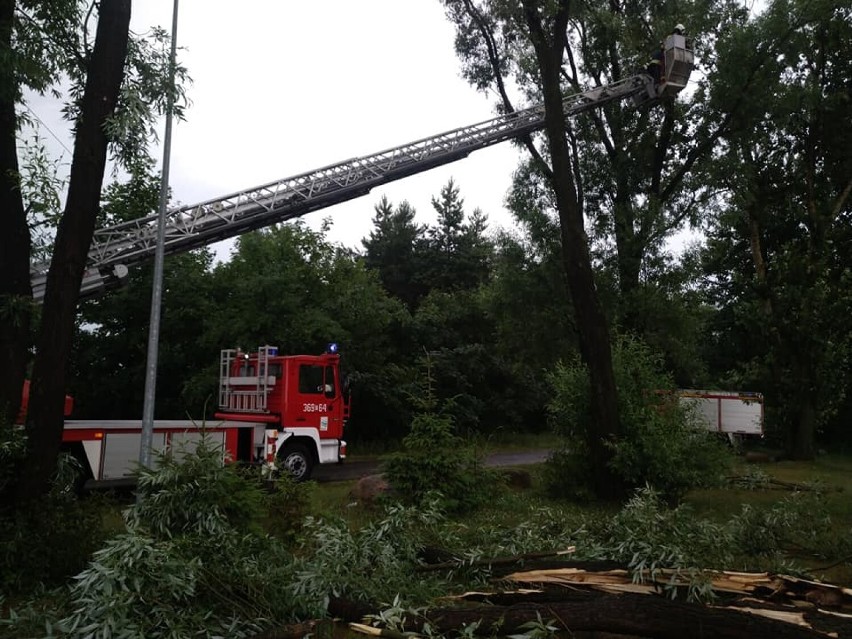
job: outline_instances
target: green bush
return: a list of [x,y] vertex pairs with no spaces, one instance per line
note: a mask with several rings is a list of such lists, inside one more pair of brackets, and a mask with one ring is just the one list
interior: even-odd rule
[[24,462],[26,452],[26,437],[23,429],[0,422],[0,496],[8,496],[13,488],[14,478],[18,475],[17,465]]
[[590,503],[596,498],[590,482],[592,469],[587,447],[579,443],[565,444],[551,454],[543,467],[542,474],[542,485],[549,496],[558,499],[565,499],[580,503]]
[[374,602],[389,601],[402,592],[407,601],[425,602],[428,598],[447,593],[447,586],[444,573],[417,573],[420,549],[441,535],[444,516],[436,499],[427,498],[419,506],[404,506],[398,503],[386,505],[379,517],[363,526],[355,528],[340,518],[307,519],[301,548],[297,554],[296,579],[292,585],[293,592],[308,599],[320,601],[330,595],[357,601]]
[[[285,524],[291,542],[303,518],[305,502],[299,489],[284,485],[270,494],[257,476],[233,464],[223,464],[223,450],[204,438],[192,453],[178,450],[158,455],[153,469],[139,469],[138,487],[142,500],[126,510],[127,532],[112,539],[96,553],[88,568],[77,576],[71,590],[71,612],[62,619],[59,627],[69,634],[134,638],[193,636],[250,637],[267,627],[321,614],[325,603],[296,594],[291,585],[295,580],[293,558],[281,540],[264,533],[264,525],[279,525],[281,513],[300,521]],[[295,494],[297,498],[288,505],[283,502]]]
[[55,586],[63,583],[83,568],[107,536],[102,524],[107,502],[97,498],[78,499],[73,493],[61,494],[53,492],[36,502],[0,516],[0,591],[24,594],[39,586]]
[[289,546],[295,544],[303,528],[305,519],[310,508],[312,484],[295,481],[291,476],[285,473],[278,477],[274,482],[265,484],[266,492],[263,501],[265,516],[262,523],[264,532]]
[[[676,502],[690,489],[717,484],[731,463],[731,457],[723,443],[700,426],[695,417],[675,400],[673,380],[663,370],[661,359],[638,339],[620,338],[613,346],[613,364],[618,391],[618,405],[622,431],[621,439],[607,443],[612,449],[611,469],[632,489],[649,485],[671,502]],[[591,477],[587,438],[591,417],[589,381],[586,367],[577,360],[569,364],[560,364],[549,379],[555,395],[549,407],[555,429],[565,440],[565,447],[555,455],[549,466],[546,478],[551,493],[579,497],[590,496],[586,478]]]
[[[52,479],[50,491],[37,501],[12,509],[7,501],[0,509],[0,591],[22,595],[40,586],[51,587],[62,583],[84,567],[94,551],[101,545],[106,536],[102,522],[109,502],[101,498],[91,497],[80,499],[73,490],[80,468],[74,457],[65,454],[59,456],[57,470]],[[17,467],[24,462],[26,451],[26,439],[23,429],[0,426],[0,495],[4,495],[4,501],[12,495]]]
[[176,535],[213,533],[223,526],[245,533],[266,533],[289,543],[293,543],[307,513],[309,505],[309,485],[296,483],[288,476],[282,476],[274,482],[266,482],[250,467],[223,463],[223,449],[204,436],[191,453],[181,449],[158,453],[153,469],[140,468],[137,473],[137,489],[142,499],[125,513],[129,525],[144,527],[156,536],[168,538]]
[[397,496],[407,503],[419,504],[438,493],[441,507],[449,512],[469,511],[480,506],[492,496],[499,482],[495,473],[484,467],[480,454],[455,433],[454,422],[445,404],[439,412],[432,390],[428,371],[422,396],[411,398],[422,409],[415,415],[408,434],[403,440],[402,450],[390,456],[383,464],[384,473]]
[[242,476],[238,466],[223,463],[224,456],[222,448],[204,435],[191,453],[181,448],[156,453],[152,468],[140,467],[137,471],[137,490],[139,497],[137,504],[126,512],[128,527],[143,527],[158,539],[188,534],[209,534],[232,528],[244,532],[260,532],[263,514],[263,493],[259,481]]

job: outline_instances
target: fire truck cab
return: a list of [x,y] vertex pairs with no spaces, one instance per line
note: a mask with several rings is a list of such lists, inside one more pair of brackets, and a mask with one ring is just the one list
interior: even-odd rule
[[341,376],[336,346],[332,345],[323,355],[279,355],[277,347],[267,345],[250,354],[237,349],[225,349],[221,354],[218,410],[215,419],[263,424],[267,446],[265,458],[300,481],[308,480],[316,463],[337,463],[346,458],[346,443],[342,438],[349,415],[349,392]]

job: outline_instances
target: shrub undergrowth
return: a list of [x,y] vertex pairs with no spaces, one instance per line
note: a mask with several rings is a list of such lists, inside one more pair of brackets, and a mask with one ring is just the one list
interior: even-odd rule
[[[613,364],[618,390],[618,407],[622,432],[619,439],[607,442],[613,452],[609,465],[632,491],[648,484],[671,503],[676,503],[692,488],[718,485],[731,463],[731,456],[719,440],[697,423],[694,415],[677,401],[673,381],[663,368],[661,359],[638,339],[622,337],[613,344]],[[555,395],[549,407],[555,431],[564,438],[564,445],[550,460],[546,478],[551,494],[585,500],[593,498],[590,486],[593,460],[590,455],[589,437],[595,432],[593,428],[588,370],[578,359],[568,364],[560,364],[549,378]]]
[[383,465],[383,471],[398,498],[409,504],[421,504],[427,499],[438,499],[440,507],[449,512],[467,512],[477,509],[492,498],[499,483],[496,473],[484,466],[481,453],[471,444],[456,434],[453,418],[447,402],[440,406],[434,394],[427,360],[425,376],[419,394],[410,396],[416,410],[407,436],[403,439],[402,450],[389,456]]
[[[298,512],[300,488],[291,485],[270,494],[259,478],[232,464],[223,464],[223,450],[203,437],[193,452],[177,450],[158,454],[153,469],[139,469],[137,486],[141,499],[125,511],[126,531],[110,540],[76,578],[70,590],[70,611],[59,622],[58,627],[70,636],[153,637],[200,636],[247,637],[272,624],[293,622],[317,614],[316,603],[295,596],[282,598],[294,580],[292,555],[281,539],[264,533],[263,526],[275,521],[293,535],[299,528],[305,512]],[[269,517],[270,508],[283,494],[295,497],[292,513],[297,522],[288,523]]]
[[70,455],[61,454],[48,493],[35,502],[12,505],[12,497],[17,469],[26,457],[26,437],[23,429],[0,426],[0,492],[4,502],[0,508],[0,592],[24,595],[36,589],[59,585],[84,567],[94,551],[99,547],[106,537],[102,524],[104,514],[109,505],[108,499],[95,497],[80,499],[74,490],[80,470],[79,463]]

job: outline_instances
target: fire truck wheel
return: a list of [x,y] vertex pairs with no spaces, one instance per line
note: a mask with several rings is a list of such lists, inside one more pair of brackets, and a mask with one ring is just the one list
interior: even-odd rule
[[307,481],[310,477],[313,467],[313,460],[309,452],[306,447],[300,444],[294,444],[284,447],[279,455],[279,461],[281,469],[289,474],[295,481],[300,482]]

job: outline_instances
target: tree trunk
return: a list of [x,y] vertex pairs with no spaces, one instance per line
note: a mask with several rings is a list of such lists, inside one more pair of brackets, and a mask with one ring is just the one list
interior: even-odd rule
[[14,70],[6,53],[11,51],[15,0],[0,0],[0,51],[6,62],[0,70],[0,372],[0,425],[14,423],[19,408],[29,343],[29,332],[32,297],[30,281],[30,236],[20,186],[16,141],[17,127],[15,104],[18,88]]
[[580,341],[581,356],[589,371],[591,394],[592,426],[587,438],[592,460],[594,490],[598,497],[605,499],[620,499],[626,494],[622,484],[609,468],[611,453],[605,442],[618,438],[620,431],[616,386],[613,371],[608,323],[597,293],[582,210],[579,204],[572,168],[570,150],[567,142],[560,84],[562,54],[567,44],[565,37],[568,15],[567,2],[563,0],[553,28],[553,36],[545,34],[538,12],[538,4],[532,0],[523,0],[524,12],[538,60],[544,97],[545,115],[545,129],[550,148],[553,172],[552,185],[555,193],[560,223],[563,263],[575,312]]
[[107,155],[108,140],[105,125],[114,112],[124,75],[124,67],[128,44],[131,0],[101,0],[94,48],[90,58],[77,128],[66,206],[59,224],[47,282],[33,374],[29,415],[27,420],[28,456],[18,489],[19,502],[36,498],[47,490],[61,444],[67,362],[71,349],[80,287],[98,211]]
[[791,431],[787,451],[790,458],[796,460],[813,460],[815,455],[814,441],[816,432],[817,410],[813,393],[806,392],[801,394],[798,411],[791,426]]
[[[523,632],[525,623],[536,622],[538,613],[543,621],[549,621],[559,628],[573,631],[603,632],[658,639],[681,639],[685,637],[724,639],[753,639],[757,637],[771,637],[775,639],[803,639],[829,636],[810,628],[735,610],[681,602],[653,596],[621,594],[603,596],[578,602],[556,602],[545,604],[521,604],[509,607],[486,606],[463,609],[432,609],[425,612],[422,621],[428,622],[433,632],[445,634],[474,626],[478,635],[491,636],[497,627],[502,635]],[[418,630],[407,626],[405,630]]]

